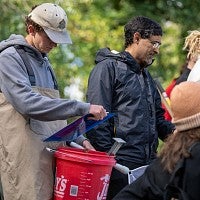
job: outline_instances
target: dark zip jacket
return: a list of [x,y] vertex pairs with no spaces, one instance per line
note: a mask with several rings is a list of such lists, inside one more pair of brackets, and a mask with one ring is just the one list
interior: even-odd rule
[[[171,175],[165,170],[164,170],[160,159],[158,158],[146,169],[145,173],[134,182],[126,187],[117,195],[112,200],[164,200],[164,194],[166,186],[169,183]],[[200,160],[200,143],[198,143],[192,148],[190,157],[185,159],[184,169],[184,173],[179,173],[179,181],[180,181],[178,186],[186,193],[189,200],[200,200],[200,192],[199,188],[200,182],[200,170],[199,166]]]
[[108,48],[105,48],[98,51],[96,58],[96,65],[93,69],[90,75],[88,85],[87,98],[87,102],[103,105],[108,112],[115,113],[114,119],[112,119],[106,122],[101,126],[88,132],[87,136],[96,149],[100,151],[108,151],[113,144],[112,137],[119,137],[126,141],[126,144],[121,147],[117,153],[117,159],[119,163],[123,163],[122,161],[142,164],[149,164],[155,157],[158,144],[158,136],[163,140],[167,135],[171,133],[174,128],[174,125],[164,119],[163,115],[164,111],[161,106],[161,100],[153,79],[146,69],[141,70],[140,66],[128,52],[123,52],[115,54],[111,52]]

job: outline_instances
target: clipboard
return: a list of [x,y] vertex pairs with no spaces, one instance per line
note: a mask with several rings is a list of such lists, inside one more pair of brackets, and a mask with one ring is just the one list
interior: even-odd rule
[[77,119],[68,125],[51,136],[45,139],[44,142],[53,142],[68,141],[72,141],[82,134],[84,134],[92,129],[97,126],[103,123],[114,116],[114,113],[108,113],[106,117],[101,120],[95,121],[97,120],[92,120],[88,119],[93,115],[89,114],[85,115]]

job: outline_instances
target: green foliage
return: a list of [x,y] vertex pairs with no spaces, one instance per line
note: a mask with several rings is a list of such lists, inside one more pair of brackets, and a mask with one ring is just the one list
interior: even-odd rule
[[[150,68],[152,75],[161,79],[163,85],[166,86],[174,77],[178,76],[181,66],[185,60],[185,53],[182,49],[183,44],[187,31],[197,29],[200,17],[199,14],[200,7],[199,0],[168,0],[166,1],[160,0],[87,0],[61,0],[55,2],[60,4],[66,11],[69,18],[68,27],[73,43],[72,45],[61,45],[49,54],[51,61],[57,75],[61,93],[64,97],[64,87],[70,85],[77,76],[81,79],[80,89],[85,93],[86,92],[88,76],[93,66],[96,52],[99,48],[108,47],[120,51],[123,49],[123,26],[129,19],[137,15],[144,15],[157,21],[162,25],[164,32],[160,53],[153,65]],[[43,3],[45,1],[37,0],[33,1],[29,0],[8,0],[0,0],[1,6],[1,11],[2,15],[0,19],[0,39],[6,39],[12,33],[22,34],[25,35],[24,23],[23,20],[25,16],[35,4]],[[56,1],[48,1],[53,3]]]

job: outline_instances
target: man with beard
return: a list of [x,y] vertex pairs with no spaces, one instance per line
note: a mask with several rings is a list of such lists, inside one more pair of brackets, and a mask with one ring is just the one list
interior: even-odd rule
[[[110,49],[106,48],[99,50],[95,61],[96,65],[90,75],[88,83],[87,102],[103,105],[106,110],[115,114],[114,118],[88,133],[87,136],[96,150],[107,152],[113,144],[113,137],[119,137],[127,142],[119,150],[116,155],[116,159],[118,163],[126,166],[130,169],[134,169],[141,166],[150,164],[156,157],[159,137],[163,141],[168,135],[172,133],[174,129],[174,125],[164,119],[164,111],[161,106],[161,100],[153,79],[148,71],[147,67],[153,63],[154,58],[159,52],[159,48],[161,44],[162,30],[161,26],[156,22],[144,16],[139,16],[130,20],[124,27],[125,39],[125,50],[121,52],[110,51]],[[123,187],[128,184],[128,177],[113,168],[107,198],[108,200],[112,199]]]

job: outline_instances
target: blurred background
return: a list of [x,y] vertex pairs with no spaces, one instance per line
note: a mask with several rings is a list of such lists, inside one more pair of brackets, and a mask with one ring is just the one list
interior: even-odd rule
[[199,0],[168,0],[166,1],[160,0],[73,0],[45,1],[39,0],[0,0],[1,9],[0,26],[0,40],[6,39],[12,33],[25,35],[24,18],[30,11],[33,6],[45,2],[56,3],[63,7],[67,14],[68,18],[68,30],[73,41],[73,45],[60,45],[48,55],[56,73],[62,97],[85,100],[85,96],[89,74],[94,65],[94,60],[97,49],[107,47],[119,51],[123,50],[124,46],[124,42],[123,27],[128,20],[135,16],[142,15],[149,17],[160,23],[164,31],[160,53],[153,65],[149,67],[152,76],[159,79],[164,88],[170,83],[172,79],[178,76],[182,66],[185,61],[187,52],[182,50],[185,38],[190,30],[199,30],[200,22],[200,4]]

